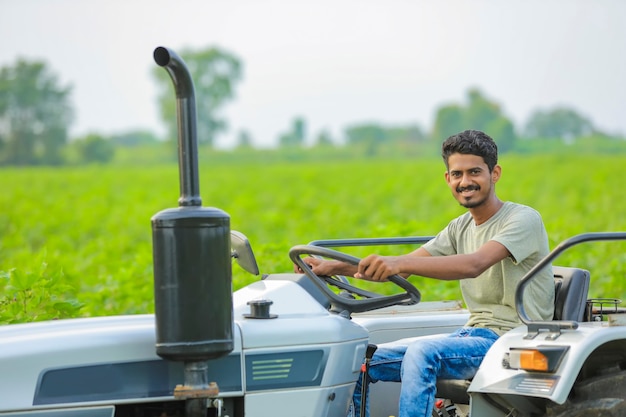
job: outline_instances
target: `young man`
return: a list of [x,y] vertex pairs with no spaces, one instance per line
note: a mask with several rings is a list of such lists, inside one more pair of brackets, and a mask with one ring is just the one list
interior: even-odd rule
[[[370,362],[369,375],[372,382],[380,380],[402,382],[399,404],[399,417],[428,417],[432,415],[437,379],[467,379],[474,375],[487,351],[500,335],[520,324],[514,301],[516,287],[522,277],[549,252],[547,235],[540,215],[533,208],[510,202],[503,202],[496,196],[495,187],[501,175],[501,168],[497,163],[497,145],[487,134],[474,130],[468,130],[447,138],[442,147],[442,156],[446,166],[445,178],[454,198],[469,211],[453,220],[432,240],[413,252],[400,256],[369,255],[355,267],[336,261],[307,258],[306,261],[317,275],[348,275],[372,281],[383,281],[393,273],[405,276],[416,275],[445,280],[459,280],[465,304],[470,312],[470,318],[464,327],[451,334],[434,337],[409,339],[379,346]],[[547,266],[528,288],[525,304],[526,310],[531,318],[539,320],[552,320],[554,305],[554,283],[551,268]],[[355,412],[359,415],[361,391],[359,380],[354,395]]]

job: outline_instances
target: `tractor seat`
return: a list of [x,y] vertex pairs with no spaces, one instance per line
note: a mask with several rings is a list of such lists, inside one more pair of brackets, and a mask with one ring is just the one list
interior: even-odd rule
[[[553,320],[569,320],[578,322],[582,321],[585,313],[587,297],[590,281],[590,275],[589,271],[583,269],[557,266],[553,266],[554,279],[555,285],[555,308]],[[462,404],[469,404],[469,397],[467,390],[470,384],[471,380],[460,380],[442,379],[437,381],[437,398],[441,398],[450,399],[453,403]]]

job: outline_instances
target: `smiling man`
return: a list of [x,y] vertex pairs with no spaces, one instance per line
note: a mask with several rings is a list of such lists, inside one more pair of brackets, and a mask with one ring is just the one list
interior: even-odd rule
[[[495,187],[503,171],[498,162],[497,146],[490,136],[478,130],[467,130],[446,139],[442,146],[442,156],[446,167],[445,178],[454,198],[469,211],[453,220],[432,240],[409,254],[398,256],[371,255],[364,258],[355,266],[336,261],[311,258],[304,259],[317,275],[349,275],[371,281],[385,281],[389,275],[399,274],[405,277],[415,275],[445,280],[459,280],[464,301],[471,315],[465,326],[449,335],[407,339],[379,346],[370,362],[369,379],[373,382],[380,380],[402,382],[399,404],[399,417],[430,417],[433,409],[437,379],[467,379],[474,375],[487,351],[501,334],[521,324],[515,309],[515,289],[522,277],[549,252],[548,238],[541,217],[537,211],[521,204],[501,201],[496,194]],[[530,317],[537,320],[552,320],[554,304],[554,283],[551,268],[547,266],[530,285],[525,306]],[[359,381],[355,390],[354,403],[355,414],[359,416],[361,389]]]

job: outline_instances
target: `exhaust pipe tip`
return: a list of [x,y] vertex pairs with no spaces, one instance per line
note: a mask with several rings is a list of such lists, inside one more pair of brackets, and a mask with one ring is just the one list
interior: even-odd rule
[[[153,53],[153,57],[156,64],[165,69],[168,73],[173,81],[176,95],[177,98],[191,101],[188,105],[193,107],[193,121],[195,130],[195,96],[193,82],[191,75],[183,59],[174,51],[166,47],[158,46]],[[184,119],[182,122],[187,123]]]
[[153,55],[155,61],[159,66],[163,67],[167,65],[170,61],[171,57],[171,52],[165,47],[159,46],[154,50]]

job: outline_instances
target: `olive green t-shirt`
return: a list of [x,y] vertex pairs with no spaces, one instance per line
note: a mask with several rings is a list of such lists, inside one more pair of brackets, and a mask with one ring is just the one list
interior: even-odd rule
[[[460,284],[463,297],[470,314],[467,326],[487,327],[501,334],[521,324],[515,308],[515,294],[516,288],[522,277],[536,264],[549,253],[547,234],[540,215],[535,209],[516,203],[505,202],[498,212],[483,224],[476,226],[470,212],[466,213],[451,221],[445,229],[423,246],[432,256],[442,256],[473,253],[490,240],[497,241],[506,247],[510,255],[475,278],[461,279]],[[551,266],[546,266],[524,291],[524,306],[529,317],[534,320],[552,320],[554,308],[554,280]]]

